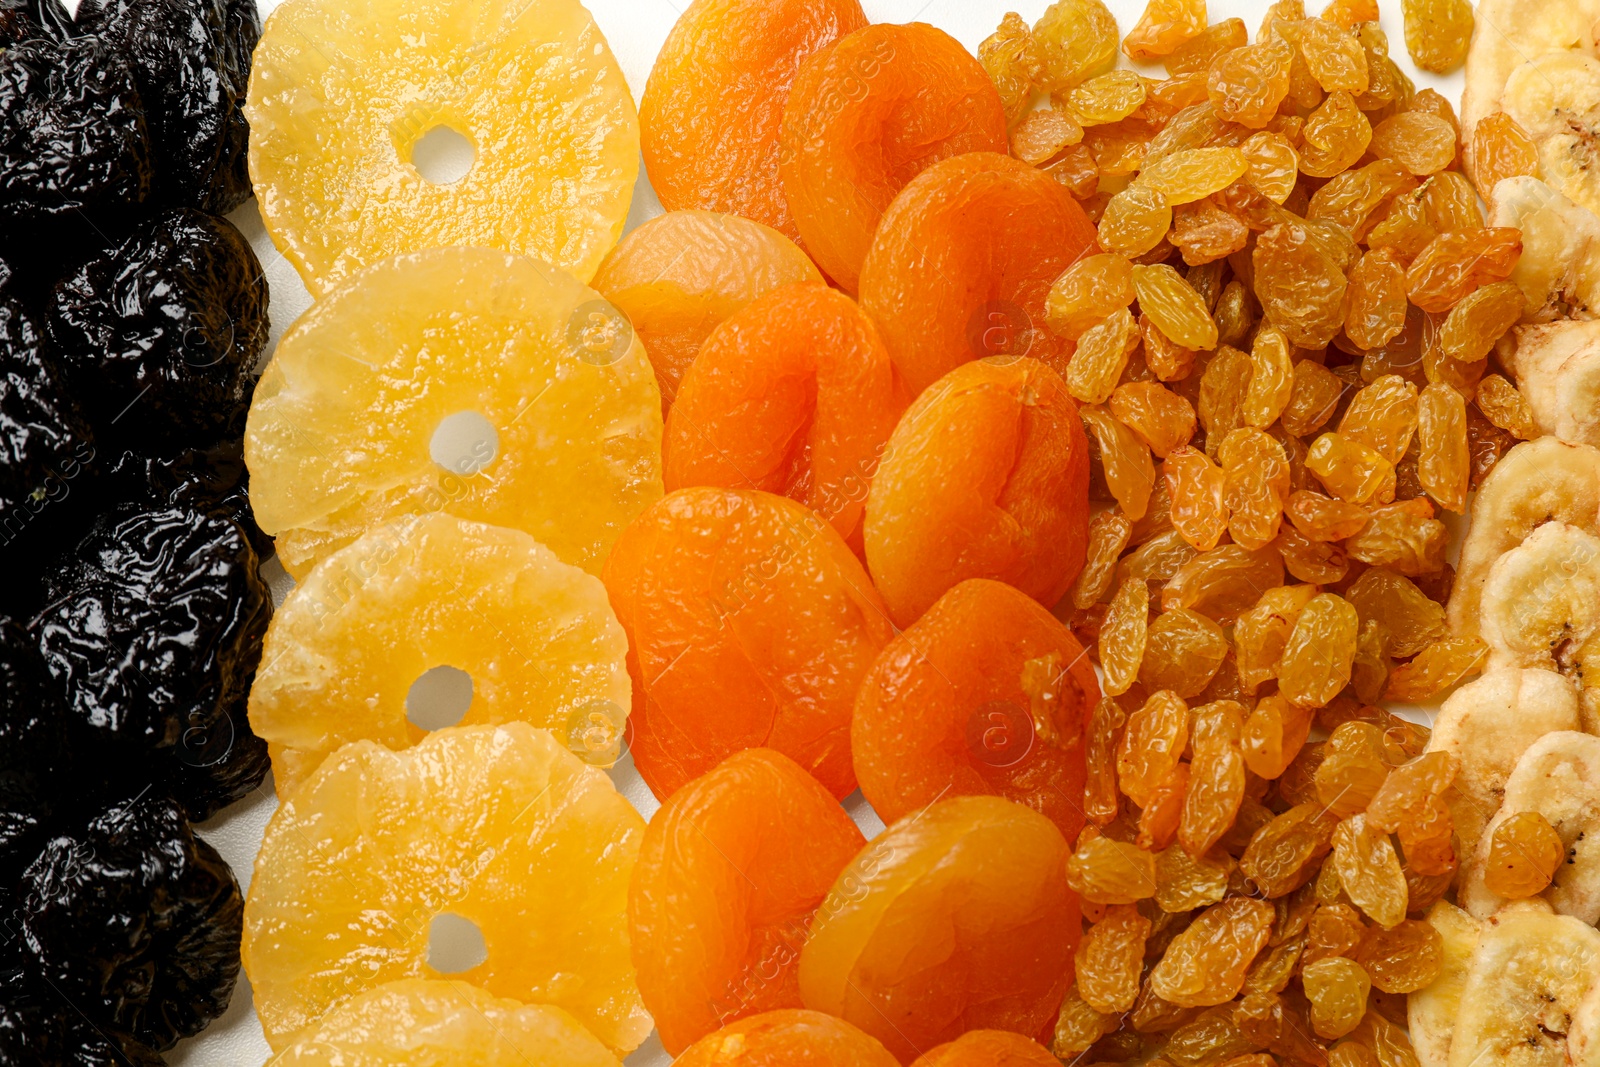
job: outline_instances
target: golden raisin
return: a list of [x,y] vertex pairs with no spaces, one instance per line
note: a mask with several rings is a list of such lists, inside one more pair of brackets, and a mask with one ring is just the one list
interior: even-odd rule
[[1131,430],[1104,408],[1090,405],[1079,408],[1086,427],[1097,443],[1106,484],[1124,514],[1135,523],[1144,517],[1155,478],[1155,469],[1148,446]]
[[1446,633],[1444,609],[1407,578],[1381,567],[1373,567],[1364,572],[1345,594],[1363,620],[1374,619],[1384,624],[1389,636],[1388,652],[1402,658],[1413,656]]
[[1310,490],[1299,490],[1290,495],[1286,508],[1286,513],[1297,529],[1309,539],[1317,541],[1339,541],[1358,533],[1368,522],[1368,511],[1361,506],[1325,496]]
[[1406,884],[1397,854],[1388,834],[1369,824],[1364,814],[1355,814],[1344,819],[1334,833],[1334,848],[1330,862],[1344,891],[1355,905],[1373,921],[1386,928],[1393,927],[1404,920],[1407,908]]
[[1062,92],[1114,67],[1117,48],[1118,28],[1114,17],[1100,0],[1059,0],[1049,7],[1032,29],[1040,67],[1039,86],[1053,92]]
[[1013,128],[1010,134],[1011,153],[1016,158],[1031,165],[1039,165],[1056,156],[1065,149],[1082,141],[1084,134],[1083,127],[1074,116],[1056,108],[1044,108],[1028,112]]
[[1157,884],[1155,902],[1166,913],[1183,913],[1221,901],[1226,893],[1233,865],[1231,857],[1219,850],[1196,859],[1181,846],[1172,845],[1158,853],[1156,870]]
[[1262,592],[1279,586],[1283,583],[1283,567],[1277,554],[1269,549],[1252,551],[1231,543],[1187,558],[1174,570],[1162,591],[1161,602],[1163,611],[1178,607],[1192,608],[1226,626],[1253,605]]
[[1464,511],[1470,476],[1470,458],[1468,446],[1465,398],[1454,387],[1440,382],[1428,386],[1418,395],[1418,476],[1423,487],[1435,503],[1449,511],[1460,513]]
[[1408,111],[1390,116],[1373,129],[1370,148],[1374,155],[1396,161],[1414,175],[1430,175],[1443,170],[1455,160],[1457,133],[1453,123],[1443,117],[1423,111]]
[[1476,193],[1464,175],[1454,171],[1445,171],[1431,177],[1422,188],[1421,196],[1429,223],[1440,234],[1484,228],[1484,218]]
[[1484,199],[1490,199],[1498,182],[1506,178],[1520,175],[1539,176],[1538,150],[1525,130],[1506,112],[1498,111],[1479,121],[1472,135],[1470,160],[1474,182]]
[[1451,309],[1439,334],[1439,346],[1442,353],[1458,361],[1469,363],[1485,359],[1495,343],[1522,316],[1525,300],[1521,288],[1514,282],[1505,281],[1484,285],[1467,295]]
[[[1241,684],[1253,692],[1260,684],[1276,677],[1279,661],[1300,612],[1317,592],[1315,585],[1289,585],[1266,590],[1253,607],[1238,618],[1234,627],[1235,660]],[[1252,762],[1251,769],[1262,778],[1276,778],[1282,773],[1267,775]],[[1266,702],[1265,697],[1255,710],[1260,711]],[[1250,763],[1249,745],[1247,741],[1246,758]],[[1251,731],[1247,721],[1247,737]],[[1256,758],[1266,760],[1266,755]]]
[[1113,415],[1139,435],[1158,458],[1164,458],[1174,449],[1188,443],[1196,428],[1196,416],[1193,408],[1187,400],[1156,382],[1129,382],[1117,387],[1111,396],[1109,406]]
[[1285,896],[1308,882],[1317,872],[1321,860],[1331,850],[1333,834],[1340,821],[1320,805],[1312,803],[1297,805],[1278,815],[1254,834],[1239,860],[1240,869],[1269,899]]
[[1220,701],[1193,709],[1191,717],[1190,758],[1191,776],[1178,833],[1180,845],[1193,857],[1203,857],[1234,822],[1244,798],[1246,772],[1241,747],[1244,708],[1235,701]]
[[1080,838],[1077,848],[1067,861],[1066,874],[1068,885],[1086,901],[1103,904],[1131,904],[1155,895],[1155,855],[1138,848],[1130,842],[1118,841],[1093,833],[1092,828]]
[[1322,427],[1333,414],[1346,384],[1324,366],[1312,360],[1302,360],[1294,364],[1294,377],[1289,400],[1281,415],[1283,427],[1295,437],[1305,437]]
[[1248,41],[1248,31],[1242,19],[1230,18],[1209,27],[1176,47],[1165,57],[1164,64],[1169,74],[1174,76],[1207,71],[1214,58],[1220,54],[1245,45]]
[[1299,615],[1279,663],[1278,676],[1280,691],[1290,700],[1302,706],[1323,707],[1348,683],[1356,648],[1359,620],[1354,607],[1337,595],[1325,592],[1311,599]]
[[1439,975],[1443,962],[1443,943],[1440,933],[1427,921],[1404,919],[1391,928],[1368,930],[1353,957],[1370,975],[1373,986],[1385,993],[1405,994],[1430,986]]
[[1246,247],[1250,230],[1238,217],[1220,207],[1208,198],[1176,207],[1169,241],[1181,251],[1184,263],[1194,266],[1221,260]]
[[1279,418],[1289,401],[1294,383],[1294,372],[1291,360],[1291,348],[1286,335],[1275,326],[1265,325],[1257,332],[1250,351],[1251,369],[1249,384],[1242,403],[1241,418],[1246,425],[1262,429],[1269,427]]
[[1113,70],[1089,79],[1069,91],[1065,99],[1071,112],[1083,126],[1101,125],[1119,121],[1133,114],[1145,101],[1146,91],[1144,82],[1135,72],[1123,70]]
[[1293,190],[1298,176],[1299,162],[1298,154],[1288,140],[1278,133],[1263,131],[1252,134],[1238,146],[1248,165],[1244,179],[1275,204],[1282,204]]
[[1233,896],[1205,910],[1173,940],[1149,976],[1153,991],[1165,1000],[1185,1007],[1201,1007],[1224,1003],[1232,999],[1242,987],[1249,964],[1267,943],[1274,917],[1273,907],[1265,901]]
[[1201,694],[1214,676],[1228,652],[1228,642],[1219,625],[1204,616],[1184,608],[1174,608],[1164,612],[1149,626],[1144,654],[1139,673],[1139,682],[1148,691],[1169,688],[1185,699]]
[[1365,970],[1353,960],[1340,956],[1329,956],[1305,967],[1301,971],[1302,983],[1310,1003],[1313,1029],[1319,1037],[1329,1040],[1340,1038],[1350,1033],[1360,1022],[1366,1011],[1371,982]]
[[1201,350],[1214,348],[1217,343],[1217,326],[1199,294],[1169,265],[1161,264],[1153,266],[1134,266],[1132,270],[1133,282],[1142,313],[1147,314],[1164,335],[1180,346]]
[[1380,209],[1398,195],[1413,191],[1418,187],[1416,179],[1394,160],[1378,159],[1364,166],[1335,175],[1312,194],[1306,210],[1308,220],[1324,220],[1337,223],[1358,239],[1365,237],[1381,218]]
[[1120,511],[1113,509],[1099,512],[1090,522],[1086,563],[1075,582],[1072,591],[1072,599],[1075,607],[1084,611],[1101,600],[1110,589],[1117,560],[1128,544],[1132,531],[1132,524]]
[[1516,388],[1503,376],[1491,374],[1482,379],[1478,386],[1475,403],[1478,409],[1493,425],[1522,440],[1531,440],[1539,436],[1539,430],[1527,401]]
[[1402,702],[1423,702],[1441,693],[1468,675],[1480,671],[1490,652],[1483,640],[1475,635],[1457,635],[1442,638],[1426,647],[1410,661],[1394,668],[1384,694],[1385,699]]
[[1357,392],[1339,423],[1338,432],[1343,437],[1371,448],[1391,464],[1397,464],[1407,451],[1417,423],[1417,386],[1411,382],[1393,374],[1381,376]]
[[1465,59],[1474,28],[1474,17],[1470,0],[1401,0],[1407,49],[1419,68],[1434,73],[1442,74],[1451,71]]
[[1137,180],[1110,198],[1102,215],[1097,230],[1101,248],[1130,257],[1138,257],[1156,248],[1171,227],[1172,211],[1163,192]]
[[1005,15],[996,32],[982,42],[978,50],[978,59],[994,83],[1005,106],[1008,122],[1015,123],[1023,117],[1031,100],[1035,79],[1040,71],[1038,55],[1030,28],[1020,15],[1013,12]]
[[1171,55],[1178,47],[1206,31],[1207,12],[1205,0],[1150,0],[1139,20],[1124,38],[1122,46],[1124,53],[1135,62],[1148,62]]
[[1338,91],[1329,94],[1307,119],[1300,148],[1300,168],[1302,173],[1315,177],[1330,177],[1353,166],[1366,151],[1373,138],[1372,126],[1348,92]]
[[1312,445],[1307,456],[1307,467],[1331,494],[1349,503],[1368,504],[1379,498],[1386,486],[1392,495],[1394,480],[1394,466],[1379,453],[1366,445],[1336,433],[1323,433]]
[[1420,253],[1407,271],[1407,287],[1410,300],[1425,311],[1436,312],[1447,311],[1480,286],[1503,280],[1509,276],[1521,254],[1522,244],[1520,231],[1506,226],[1442,232]]
[[1373,349],[1383,346],[1401,332],[1406,322],[1407,302],[1404,268],[1389,249],[1381,248],[1366,252],[1349,275],[1349,306],[1346,314],[1345,333],[1358,348]]
[[1245,174],[1248,164],[1243,154],[1236,147],[1204,147],[1172,152],[1147,165],[1140,175],[1140,180],[1163,193],[1170,205],[1186,204],[1203,198],[1228,187]]
[[1121,378],[1131,353],[1139,345],[1139,334],[1136,322],[1126,308],[1119,308],[1103,321],[1084,332],[1078,340],[1077,349],[1067,367],[1064,378],[1068,393],[1081,403],[1094,405],[1103,404],[1109,397]]
[[1410,578],[1433,574],[1443,569],[1449,537],[1447,528],[1434,517],[1434,508],[1427,499],[1419,497],[1372,507],[1368,523],[1361,532],[1346,540],[1345,546],[1351,557],[1372,566],[1387,567]]
[[1325,348],[1344,325],[1346,277],[1342,263],[1314,236],[1308,225],[1290,220],[1272,226],[1259,236],[1252,257],[1256,293],[1267,319],[1284,331],[1295,346],[1314,349]]
[[1290,472],[1281,445],[1260,429],[1242,428],[1229,432],[1218,449],[1218,458],[1225,474],[1224,503],[1229,512],[1228,529],[1235,543],[1247,549],[1262,549],[1276,538],[1281,522],[1284,503],[1290,491]]
[[1087,772],[1085,791],[1085,813],[1091,823],[1101,826],[1107,825],[1116,818],[1119,808],[1119,797],[1116,780],[1115,756],[1119,733],[1125,721],[1124,713],[1114,699],[1107,695],[1097,703],[1090,717],[1084,756]]
[[1294,52],[1282,39],[1275,39],[1235,48],[1218,54],[1209,62],[1207,84],[1208,96],[1218,118],[1254,129],[1262,129],[1276,115],[1280,104],[1289,91],[1290,73]]
[[1231,346],[1222,346],[1210,361],[1201,376],[1197,410],[1198,417],[1207,434],[1206,448],[1213,453],[1228,433],[1244,424],[1244,405],[1250,382],[1251,357]]
[[1567,856],[1565,844],[1546,818],[1539,812],[1525,811],[1513,814],[1498,824],[1492,831],[1484,877],[1488,890],[1503,899],[1515,900],[1537,895],[1547,888]]
[[1196,357],[1195,351],[1178,345],[1161,332],[1147,314],[1141,313],[1140,322],[1146,365],[1159,381],[1174,382],[1189,377]]
[[1123,580],[1107,611],[1099,633],[1098,649],[1106,693],[1115,696],[1127,692],[1139,675],[1148,640],[1149,591],[1147,582],[1140,577]]
[[1075,340],[1118,310],[1126,309],[1135,297],[1131,265],[1125,256],[1107,253],[1088,255],[1073,263],[1053,283],[1045,305],[1046,319],[1051,330],[1063,338]]
[[1131,905],[1116,905],[1108,908],[1104,917],[1086,930],[1075,954],[1075,973],[1079,994],[1097,1012],[1120,1013],[1130,1010],[1138,993],[1146,940],[1152,924]]
[[1169,690],[1159,690],[1152,693],[1142,706],[1128,716],[1117,758],[1118,781],[1123,793],[1139,807],[1146,807],[1156,786],[1170,774],[1186,750],[1189,733],[1189,713],[1187,705],[1177,693]]
[[1165,459],[1162,467],[1171,498],[1171,516],[1174,528],[1192,545],[1202,553],[1214,548],[1227,528],[1228,515],[1224,501],[1226,482],[1224,473],[1202,452],[1187,446],[1172,450]]

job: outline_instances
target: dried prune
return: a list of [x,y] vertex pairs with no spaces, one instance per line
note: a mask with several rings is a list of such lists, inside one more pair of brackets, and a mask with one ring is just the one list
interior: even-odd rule
[[238,973],[243,900],[231,871],[211,846],[196,838],[179,805],[153,794],[115,805],[91,820],[82,830],[53,838],[23,875],[19,912],[23,950],[29,966],[87,1014],[162,1050],[197,1032],[226,1009]]
[[249,399],[253,366],[267,336],[267,286],[259,263],[243,236],[227,220],[186,209],[175,209],[150,218],[118,246],[85,263],[54,289],[47,327],[68,378],[102,436],[161,440],[199,448],[239,434]]
[[[54,547],[66,513],[60,502],[95,455],[93,439],[57,369],[45,353],[41,332],[19,302],[0,294],[0,438],[5,442],[0,451],[0,559],[17,562]],[[11,566],[0,599],[5,609],[31,615],[40,568],[35,566]]]
[[0,968],[0,1067],[165,1067],[166,1060],[146,1046],[98,1026],[42,982],[22,972]]
[[40,661],[36,640],[16,621],[0,616],[0,885],[16,876],[42,845],[54,815],[55,795],[67,773],[68,746],[61,711]]
[[258,572],[259,559],[242,527],[226,515],[180,504],[147,510],[123,504],[102,517],[84,540],[53,569],[48,589],[49,605],[35,621],[46,666],[74,724],[86,729],[111,763],[155,775],[197,822],[256,787],[267,769],[266,745],[249,730],[244,707],[272,607]]
[[252,54],[262,27],[253,0],[85,0],[77,12],[76,29],[95,36],[128,60],[146,108],[156,174],[155,200],[224,214],[250,198],[251,188],[246,162],[249,129],[241,110],[248,86]]
[[96,220],[111,223],[111,217],[149,197],[152,184],[152,161],[143,103],[128,65],[116,51],[93,39],[60,42],[36,36],[0,52],[0,246],[42,248],[39,256],[59,251],[57,241],[72,245],[85,240]]

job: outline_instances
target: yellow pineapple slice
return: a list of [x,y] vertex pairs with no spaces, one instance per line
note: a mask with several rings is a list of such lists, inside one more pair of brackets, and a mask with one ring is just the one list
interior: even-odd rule
[[[433,0],[287,0],[270,15],[255,53],[245,113],[250,125],[249,170],[267,230],[318,298],[363,267],[401,253],[433,247],[479,245],[540,258],[587,282],[622,233],[638,171],[640,136],[634,101],[605,39],[579,0],[477,0],[471,4]],[[418,170],[417,147],[443,137],[465,139],[474,158],[465,175],[436,184]]]
[[438,924],[474,923],[486,951],[481,963],[449,973],[498,997],[562,1007],[618,1056],[637,1048],[653,1027],[637,988],[625,918],[628,882],[640,847],[644,821],[601,771],[583,762],[550,734],[522,723],[443,729],[402,753],[362,740],[332,754],[275,813],[264,835],[246,905],[242,954],[267,1042],[279,1052],[330,1010],[365,991],[399,979],[442,977],[430,961],[431,933]]
[[350,742],[369,739],[392,749],[408,748],[428,735],[410,698],[425,674],[442,668],[466,674],[465,714],[427,726],[486,725],[522,720],[569,740],[595,714],[620,731],[631,701],[626,638],[599,579],[561,561],[522,531],[476,524],[440,512],[379,527],[319,563],[274,614],[248,704],[253,731],[283,751],[273,765],[279,795],[284,798],[327,754]]
[[313,306],[287,331],[257,386],[248,419],[244,445],[256,521],[277,540],[278,557],[292,576],[302,579],[316,561],[349,544],[369,528],[407,516],[447,511],[463,519],[524,530],[566,562],[597,575],[613,541],[632,518],[661,496],[661,403],[651,364],[623,315],[569,275],[531,259],[483,249],[429,249],[376,264]]
[[300,1040],[269,1062],[268,1067],[620,1067],[618,1059],[566,1012],[547,1005],[531,1005],[494,997],[468,983],[433,980],[403,980],[383,985],[342,1004],[310,1028]]

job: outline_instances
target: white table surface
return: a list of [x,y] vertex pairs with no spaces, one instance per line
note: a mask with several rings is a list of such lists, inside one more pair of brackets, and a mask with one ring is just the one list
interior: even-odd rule
[[[657,52],[688,0],[586,0],[617,58],[637,101]],[[928,22],[948,31],[974,52],[1007,11],[1016,10],[1032,23],[1050,3],[1045,0],[862,0],[862,6],[873,22]],[[259,1067],[271,1057],[252,1007],[248,983],[242,974],[229,1011],[206,1031],[166,1054],[172,1067]],[[269,779],[256,794],[201,827],[201,832],[231,864],[247,894],[252,866],[263,831],[277,805]],[[274,249],[252,200],[230,216],[250,239],[265,268],[271,289],[272,344],[312,301],[291,265]],[[1391,41],[1391,55],[1421,88],[1433,87],[1459,106],[1462,74],[1439,77],[1416,70],[1405,51],[1399,0],[1383,0],[1382,25]],[[627,758],[611,772],[617,787],[648,819],[658,805]],[[1269,0],[1226,0],[1211,7],[1210,21],[1240,16],[1254,35]],[[629,230],[663,212],[642,168],[628,223]],[[670,1060],[654,1036],[626,1060],[629,1067],[664,1067]],[[846,805],[869,838],[882,829],[882,823],[857,793]],[[1143,11],[1143,0],[1106,0],[1125,34]],[[1425,711],[1397,710],[1423,722],[1432,717]],[[264,19],[279,0],[260,0]],[[287,589],[287,580],[279,570],[278,597]],[[1311,13],[1321,10],[1319,0],[1308,0]]]

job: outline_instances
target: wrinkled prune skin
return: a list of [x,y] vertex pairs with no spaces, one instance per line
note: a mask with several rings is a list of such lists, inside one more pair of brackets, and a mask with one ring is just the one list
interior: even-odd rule
[[182,505],[147,508],[124,504],[101,517],[84,540],[54,567],[47,585],[47,605],[33,621],[46,667],[70,720],[90,734],[108,768],[172,791],[196,822],[256,788],[268,768],[265,744],[248,729],[246,702],[271,612],[270,596],[258,573],[260,560],[241,526],[222,512]]
[[240,440],[229,440],[207,450],[186,450],[177,454],[155,456],[127,450],[109,462],[104,491],[113,495],[117,501],[158,505],[186,505],[209,511],[218,511],[236,521],[246,532],[258,555],[264,559],[273,553],[273,540],[257,526],[248,498],[248,475]]
[[69,762],[71,747],[65,715],[44,668],[34,636],[14,619],[0,617],[0,884],[11,882],[37,853],[59,811],[55,795],[70,776]]
[[147,109],[156,162],[157,198],[162,203],[199,208],[219,215],[228,212],[251,196],[247,166],[248,126],[241,110],[248,88],[252,54],[262,27],[253,0],[85,0],[77,12],[75,32],[97,35],[124,56],[132,69]]
[[126,215],[128,207],[146,201],[153,183],[152,158],[143,102],[128,64],[112,49],[92,38],[59,41],[36,35],[0,51],[0,246],[22,248],[32,243],[78,242],[92,229],[87,220]]
[[58,369],[46,352],[41,333],[19,302],[0,293],[0,563],[9,573],[0,586],[0,610],[27,615],[37,606],[38,558],[58,551],[62,543],[70,543],[71,510],[62,503],[79,487],[88,483],[96,453],[91,433],[67,391]]
[[182,809],[172,800],[152,793],[109,808],[78,832],[59,836],[49,842],[23,875],[19,909],[24,958],[29,968],[93,1018],[162,1051],[200,1030],[226,1010],[239,971],[243,905],[239,887],[227,865],[210,845],[195,837]]
[[240,434],[251,394],[253,368],[268,336],[267,285],[259,263],[245,238],[227,220],[188,209],[171,209],[148,219],[120,244],[91,259],[58,284],[51,298],[47,330],[69,382],[103,440],[147,447],[203,448]]

